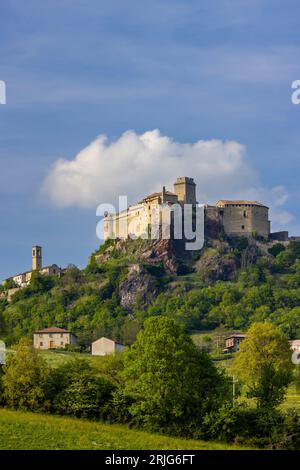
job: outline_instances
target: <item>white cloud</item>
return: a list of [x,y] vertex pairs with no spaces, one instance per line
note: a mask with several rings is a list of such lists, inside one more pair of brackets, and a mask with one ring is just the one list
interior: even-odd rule
[[61,207],[76,206],[86,208],[94,208],[101,203],[117,204],[118,195],[127,195],[130,203],[142,198],[146,194],[159,189],[165,184],[170,190],[177,176],[193,176],[196,182],[199,201],[212,203],[221,198],[245,198],[258,199],[270,205],[276,218],[276,229],[287,223],[293,218],[283,207],[287,200],[288,195],[284,187],[280,186],[269,189],[262,188],[258,174],[247,161],[245,147],[236,141],[200,140],[194,143],[178,143],[156,130],[139,135],[132,131],[128,131],[115,141],[109,142],[106,136],[101,135],[82,150],[72,160],[60,159],[56,161],[44,182],[43,190],[55,205]]

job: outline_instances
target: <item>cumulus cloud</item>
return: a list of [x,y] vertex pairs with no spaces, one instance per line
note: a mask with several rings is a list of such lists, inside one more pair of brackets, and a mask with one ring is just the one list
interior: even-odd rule
[[244,198],[259,199],[270,205],[276,217],[279,226],[289,222],[293,216],[282,208],[287,201],[288,195],[282,186],[268,189],[261,187],[259,175],[247,161],[245,146],[235,141],[199,140],[194,143],[180,143],[160,134],[159,130],[152,130],[139,135],[133,131],[127,131],[117,139],[110,142],[105,135],[101,135],[78,153],[72,160],[60,159],[55,162],[43,184],[43,190],[55,206],[64,207],[75,206],[85,208],[93,208],[102,203],[117,204],[119,195],[127,195],[129,203],[137,201],[148,193],[161,189],[163,185],[172,190],[176,176],[193,176],[197,184],[197,195],[200,202],[214,203],[218,199]]

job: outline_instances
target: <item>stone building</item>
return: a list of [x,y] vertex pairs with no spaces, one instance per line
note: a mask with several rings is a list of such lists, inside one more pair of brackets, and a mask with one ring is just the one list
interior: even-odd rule
[[294,340],[290,340],[289,343],[292,350],[293,351],[299,351],[300,353],[300,340],[298,339]]
[[230,335],[225,338],[225,347],[224,352],[227,353],[237,352],[242,341],[246,338],[246,334],[236,333],[231,335]]
[[129,206],[126,210],[116,214],[106,214],[104,221],[104,240],[111,238],[118,238],[122,239],[142,237],[148,238],[149,228],[155,217],[157,217],[157,221],[158,227],[162,223],[160,207],[165,206],[171,207],[175,204],[196,204],[196,185],[193,178],[183,177],[179,177],[174,184],[174,192],[167,191],[164,186],[160,192],[152,193],[137,203]]
[[[146,197],[136,204],[130,206],[125,210],[117,214],[107,214],[104,219],[104,240],[111,238],[117,238],[124,239],[138,237],[143,237],[148,238],[149,234],[149,228],[153,222],[154,217],[157,215],[157,222],[160,227],[162,223],[162,218],[161,209],[167,206],[171,209],[173,205],[178,204],[184,209],[185,204],[197,205],[196,196],[196,185],[192,177],[178,177],[174,184],[174,192],[166,191],[165,187],[159,192],[154,193]],[[268,239],[270,232],[270,222],[268,216],[269,208],[261,203],[256,201],[238,200],[219,200],[214,206],[210,205],[205,205],[205,226],[207,234],[213,236],[217,236],[220,231],[224,231],[228,236],[250,236],[254,233]]]
[[57,275],[61,273],[61,269],[58,265],[54,264],[48,266],[42,267],[42,247],[36,245],[32,247],[32,270],[17,274],[6,280],[12,280],[17,286],[22,287],[26,287],[30,282],[33,272],[37,271],[44,275],[50,276],[51,275]]
[[230,236],[251,236],[254,232],[263,237],[268,239],[270,234],[270,222],[268,218],[268,214],[269,208],[257,201],[235,200],[231,201],[227,200],[219,200],[216,204],[225,233]]
[[77,340],[76,336],[69,331],[61,328],[56,327],[44,328],[46,329],[39,330],[34,333],[34,348],[39,349],[45,350],[52,349],[64,349],[68,345],[77,345]]
[[124,345],[113,340],[109,339],[105,337],[103,337],[91,343],[91,354],[95,356],[104,356],[109,354],[113,354],[117,352],[121,352],[123,351],[125,347]]

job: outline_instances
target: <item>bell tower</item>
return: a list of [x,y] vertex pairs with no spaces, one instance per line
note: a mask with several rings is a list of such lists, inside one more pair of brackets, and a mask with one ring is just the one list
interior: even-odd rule
[[42,269],[42,247],[36,245],[32,247],[32,270],[38,270]]

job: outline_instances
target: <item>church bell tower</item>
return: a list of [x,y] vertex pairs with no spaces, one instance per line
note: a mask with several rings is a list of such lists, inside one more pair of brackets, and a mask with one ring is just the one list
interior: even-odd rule
[[32,270],[38,270],[42,269],[42,247],[36,245],[32,247]]

